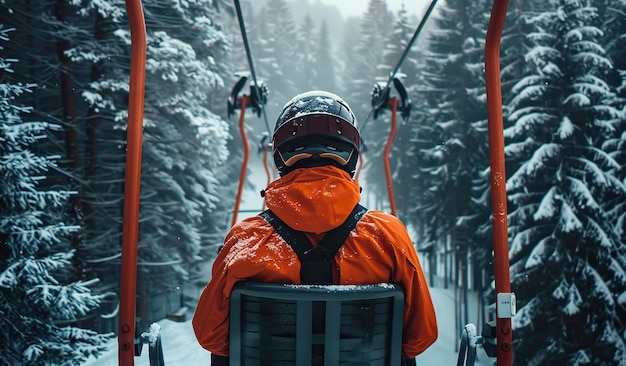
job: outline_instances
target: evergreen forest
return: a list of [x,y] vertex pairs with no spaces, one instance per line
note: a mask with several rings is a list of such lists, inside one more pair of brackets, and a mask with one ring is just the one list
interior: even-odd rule
[[[130,31],[124,2],[111,0],[0,0],[0,365],[78,365],[103,351],[104,343],[116,334],[119,298],[130,61]],[[510,0],[501,45],[501,61],[511,286],[518,300],[513,324],[515,365],[626,365],[626,0]],[[147,30],[147,51],[138,249],[137,314],[144,326],[186,307],[192,308],[210,275],[210,264],[229,229],[244,151],[237,125],[226,104],[232,87],[250,69],[232,0],[142,0]],[[492,211],[483,48],[492,1],[440,0],[397,75],[408,91],[412,107],[404,112],[389,156],[398,217],[409,227],[431,286],[452,286],[480,292],[486,319],[494,314]],[[248,1],[241,1],[256,75],[269,91],[263,113],[248,113],[246,120],[253,152],[267,137],[282,106],[295,94],[316,88],[341,95],[359,119],[365,148],[359,178],[365,195],[374,197],[373,209],[390,209],[382,159],[389,130],[389,109],[372,118],[372,87],[388,79],[418,23],[404,8],[392,12],[384,0],[370,0],[362,16],[343,19],[333,8],[307,1]]]

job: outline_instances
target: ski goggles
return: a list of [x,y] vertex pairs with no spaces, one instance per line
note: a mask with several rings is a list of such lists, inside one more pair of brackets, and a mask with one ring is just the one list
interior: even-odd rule
[[292,118],[286,122],[274,132],[273,141],[274,150],[279,149],[285,151],[281,146],[293,139],[297,139],[304,137],[324,136],[333,137],[351,143],[358,151],[360,143],[360,136],[358,131],[353,124],[344,119],[331,114],[318,113],[320,114],[310,114]]
[[303,160],[308,159],[330,159],[342,166],[346,166],[357,151],[351,144],[341,141],[336,141],[346,145],[345,148],[338,148],[335,143],[333,145],[314,143],[296,147],[292,149],[280,149],[276,151],[285,166],[290,167]]

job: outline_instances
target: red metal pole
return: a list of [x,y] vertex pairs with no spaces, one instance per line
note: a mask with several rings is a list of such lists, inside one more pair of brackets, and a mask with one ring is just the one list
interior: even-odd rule
[[136,295],[137,251],[141,164],[145,77],[146,53],[146,29],[141,0],[126,0],[126,4],[131,34],[131,55],[129,101],[127,139],[126,167],[124,201],[124,213],[122,247],[122,256],[120,286],[120,313],[118,335],[118,355],[119,365],[126,366],[134,366],[134,346]]
[[396,118],[398,103],[398,98],[390,98],[388,102],[391,109],[391,124],[389,136],[385,147],[384,154],[384,164],[386,175],[387,186],[388,190],[390,206],[392,215],[397,216],[394,191],[389,160],[389,155],[390,151],[396,132]]
[[[500,42],[506,16],[508,0],[494,0],[492,11],[487,33],[485,48],[485,61],[486,87],[488,107],[488,122],[491,177],[493,229],[494,243],[494,271],[496,295],[510,293],[510,276],[508,252],[507,203],[503,129],[502,98],[500,78]],[[497,352],[497,366],[512,366],[513,352],[513,339],[511,321],[510,317],[496,317]],[[496,307],[500,306],[496,300]]]
[[244,148],[244,154],[242,166],[240,176],[237,194],[235,202],[233,215],[231,223],[231,228],[236,223],[245,180],[249,156],[249,148],[247,136],[244,123],[245,119],[245,113],[246,105],[250,100],[250,96],[245,96],[238,99],[241,107],[239,122],[239,127],[243,142]]

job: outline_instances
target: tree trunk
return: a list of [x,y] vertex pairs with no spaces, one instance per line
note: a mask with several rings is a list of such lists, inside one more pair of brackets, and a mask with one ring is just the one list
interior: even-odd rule
[[[63,111],[63,121],[65,125],[66,152],[70,169],[70,173],[72,177],[79,176],[79,167],[78,140],[76,111],[73,91],[74,87],[71,75],[71,61],[65,53],[70,47],[69,41],[65,39],[59,39],[57,42],[57,49],[60,66],[60,70],[61,80],[60,80]],[[81,215],[82,209],[81,194],[71,195],[70,204],[73,209],[69,211],[72,224],[81,226],[81,230],[75,231],[72,235],[72,246],[76,251],[73,260],[75,280],[81,280],[85,279],[84,253],[84,244],[82,238],[82,228]],[[57,0],[55,7],[55,14],[57,19],[60,23],[64,23],[67,18],[67,4],[65,0]],[[75,180],[70,178],[72,181],[70,185],[71,190],[81,191],[79,183]]]

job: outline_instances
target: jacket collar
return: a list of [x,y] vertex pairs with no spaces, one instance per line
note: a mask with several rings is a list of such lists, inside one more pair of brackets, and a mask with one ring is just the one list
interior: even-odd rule
[[265,191],[266,206],[275,213],[281,220],[294,229],[317,234],[326,232],[342,224],[355,206],[360,200],[360,188],[357,181],[353,180],[348,173],[334,166],[317,167],[297,169],[291,172],[270,184]]

